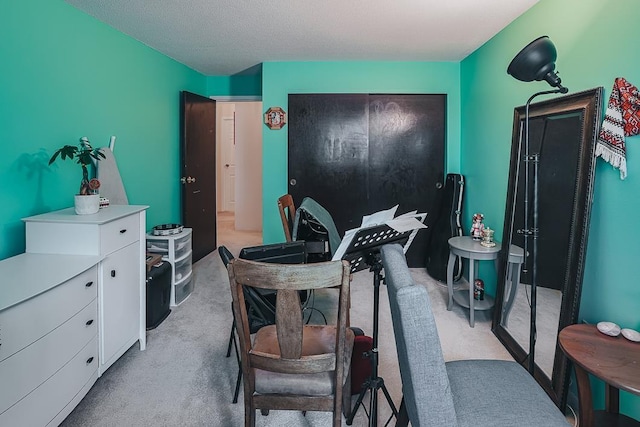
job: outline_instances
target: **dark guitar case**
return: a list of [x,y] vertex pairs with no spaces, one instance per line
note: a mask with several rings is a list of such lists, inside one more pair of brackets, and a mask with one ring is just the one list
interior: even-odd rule
[[[461,221],[464,191],[464,176],[460,174],[447,174],[445,182],[444,188],[439,191],[439,206],[440,208],[434,221],[430,239],[427,250],[426,269],[431,277],[442,282],[446,282],[446,277],[449,254],[449,249],[448,242],[449,238],[456,236],[463,236],[463,231]],[[453,277],[455,281],[459,280],[462,274],[462,261],[460,257],[456,257]]]

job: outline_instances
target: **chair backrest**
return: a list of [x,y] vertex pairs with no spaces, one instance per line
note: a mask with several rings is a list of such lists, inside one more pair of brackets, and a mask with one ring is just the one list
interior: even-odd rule
[[[248,355],[249,367],[284,373],[311,373],[334,371],[342,378],[344,368],[342,363],[336,363],[336,360],[344,360],[344,353],[349,297],[349,264],[341,261],[299,265],[273,264],[237,259],[230,264],[229,275],[234,306],[243,357]],[[335,325],[337,329],[335,352],[307,357],[302,352],[304,322],[302,312],[299,291],[323,288],[339,288],[338,313]],[[265,290],[269,289],[277,291],[276,308],[276,328],[278,347],[271,353],[253,352],[248,326],[248,320],[243,290],[249,286]]]
[[[297,210],[295,215],[292,236],[293,240],[310,240],[305,236],[300,236],[304,232],[310,231],[302,229],[306,226],[302,223],[307,221],[307,226],[315,227],[316,225],[323,229],[322,231],[328,235],[325,240],[329,240],[329,248],[332,257],[342,240],[339,234],[332,217],[326,209],[313,199],[309,197],[305,197]],[[310,224],[312,220],[315,224]]]
[[293,223],[295,216],[296,211],[293,199],[290,194],[286,194],[280,197],[279,197],[277,202],[279,210],[285,236],[286,242],[291,242],[292,240]]
[[218,249],[219,255],[225,267],[227,267],[230,262],[234,259],[233,255],[227,247],[223,245],[222,245],[218,247]]
[[381,254],[390,305],[405,403],[412,426],[455,426],[457,422],[449,381],[435,322],[426,288],[415,284],[408,269],[402,247],[398,243],[381,247]]
[[[250,287],[243,288],[244,298],[248,315],[248,321],[250,333],[254,333],[263,326],[269,325],[275,323],[275,295],[272,295],[271,298],[262,294],[255,289]],[[227,270],[229,265],[235,258],[226,246],[222,245],[218,247],[219,254]]]

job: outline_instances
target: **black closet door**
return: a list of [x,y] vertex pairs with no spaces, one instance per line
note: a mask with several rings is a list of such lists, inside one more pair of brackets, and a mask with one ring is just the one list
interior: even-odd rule
[[[356,94],[301,94],[289,95],[288,152],[289,191],[298,205],[304,197],[312,197],[330,212],[341,236],[346,230],[360,226],[362,216],[400,204],[398,213],[416,210],[434,215],[437,188],[444,183],[444,144],[446,95],[378,95]],[[430,230],[421,230],[407,256],[409,267],[424,267],[428,239]]]
[[367,94],[307,94],[303,95],[289,95],[288,130],[288,167],[289,191],[297,207],[305,197],[312,197],[331,214],[341,237],[346,230],[360,226],[362,216],[369,213],[367,197],[369,160],[368,121]]
[[[437,194],[444,182],[444,154],[446,95],[384,95],[369,95],[369,211],[374,212],[399,204],[398,214],[416,210],[428,213],[426,223],[430,226],[438,212]],[[427,244],[431,229],[418,232],[407,255],[407,260],[410,267],[425,266]]]

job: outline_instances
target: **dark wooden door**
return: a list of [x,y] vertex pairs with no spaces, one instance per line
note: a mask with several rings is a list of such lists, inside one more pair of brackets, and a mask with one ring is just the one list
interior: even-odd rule
[[[437,189],[442,187],[444,176],[444,148],[446,95],[412,95],[324,94],[289,95],[289,138],[288,155],[289,191],[298,205],[304,197],[312,197],[330,212],[341,236],[346,230],[360,226],[361,216],[399,204],[398,214],[413,210],[430,213],[437,211]],[[413,267],[424,266],[429,230],[421,230],[407,255],[409,265]]]
[[182,216],[184,225],[192,229],[193,263],[216,249],[216,190],[215,167],[215,139],[216,105],[214,100],[198,95],[184,91],[181,94],[181,145],[182,173],[181,177],[182,187]]

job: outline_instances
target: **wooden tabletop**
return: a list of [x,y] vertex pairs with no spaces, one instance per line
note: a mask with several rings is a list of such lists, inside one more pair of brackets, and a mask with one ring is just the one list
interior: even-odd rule
[[612,338],[598,331],[595,325],[581,324],[575,324],[564,328],[559,335],[559,345],[567,356],[586,371],[601,379],[610,385],[640,396],[640,343],[629,341],[621,335]]

